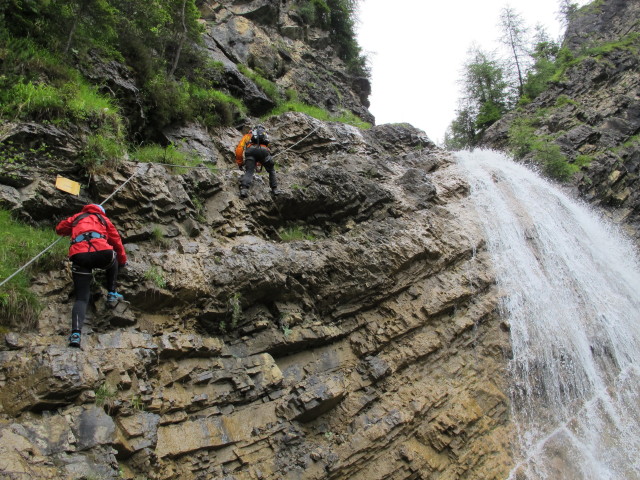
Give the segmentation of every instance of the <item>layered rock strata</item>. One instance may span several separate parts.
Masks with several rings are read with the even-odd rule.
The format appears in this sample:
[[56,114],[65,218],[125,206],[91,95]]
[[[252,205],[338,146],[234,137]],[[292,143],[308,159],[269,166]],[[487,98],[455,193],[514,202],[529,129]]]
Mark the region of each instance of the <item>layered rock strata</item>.
[[[499,294],[465,181],[451,157],[435,148],[424,133],[409,126],[383,125],[365,131],[290,113],[266,122],[273,136],[281,195],[272,198],[264,174],[258,174],[246,201],[237,196],[238,171],[231,161],[238,133],[220,129],[209,139],[222,154],[216,168],[173,169],[167,166],[124,164],[115,174],[96,177],[87,193],[97,202],[137,173],[104,207],[123,234],[131,265],[120,275],[126,302],[108,310],[97,278],[90,315],[84,330],[82,351],[66,346],[72,298],[69,274],[62,268],[36,278],[34,289],[47,304],[37,333],[6,333],[0,356],[0,470],[4,478],[295,479],[503,479],[512,464],[505,366],[508,349],[508,328],[496,313]],[[60,193],[29,186],[41,180],[26,174],[23,187],[16,186],[15,209],[33,218],[38,216],[38,197],[60,216],[75,207]]]

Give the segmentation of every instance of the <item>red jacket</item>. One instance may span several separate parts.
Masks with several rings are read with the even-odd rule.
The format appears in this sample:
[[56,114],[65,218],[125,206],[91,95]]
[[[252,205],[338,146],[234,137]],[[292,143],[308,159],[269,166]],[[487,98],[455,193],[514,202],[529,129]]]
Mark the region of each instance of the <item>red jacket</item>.
[[[105,238],[93,238],[90,242],[86,241],[80,241],[76,243],[72,243],[69,250],[69,257],[79,253],[85,253],[91,251],[115,250],[119,264],[124,265],[127,261],[126,253],[119,234],[115,227],[102,211],[99,206],[92,204],[84,206],[81,212],[66,219],[61,221],[56,227],[56,234],[63,236],[70,236],[72,240],[83,233],[90,232],[96,232],[105,236]],[[98,214],[104,220],[105,226],[97,215],[88,215],[80,220],[75,227],[73,224],[74,220],[84,213]]]

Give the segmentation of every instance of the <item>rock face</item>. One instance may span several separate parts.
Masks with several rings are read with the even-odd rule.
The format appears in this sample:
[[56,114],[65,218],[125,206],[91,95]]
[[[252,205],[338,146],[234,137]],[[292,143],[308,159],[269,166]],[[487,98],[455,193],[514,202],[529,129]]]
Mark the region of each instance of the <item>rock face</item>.
[[[0,170],[0,207],[27,221],[52,226],[87,203],[103,203],[123,238],[130,262],[119,278],[124,300],[112,309],[106,305],[101,273],[96,273],[81,350],[67,347],[73,296],[68,263],[32,278],[32,289],[44,305],[36,332],[2,331],[0,346],[0,479],[221,479],[230,480],[335,479],[504,479],[512,467],[506,373],[509,327],[500,321],[497,310],[499,295],[466,184],[451,156],[437,149],[423,132],[407,125],[381,125],[368,130],[317,120],[300,113],[288,113],[264,120],[272,138],[281,195],[272,196],[264,173],[257,174],[247,199],[240,199],[233,152],[241,134],[231,127],[207,131],[199,125],[173,125],[151,135],[195,153],[203,160],[198,167],[176,168],[159,163],[137,164],[124,159],[108,172],[88,176],[79,161],[91,125],[11,123],[0,124],[0,148],[7,159]],[[281,92],[296,91],[299,100],[336,114],[351,113],[373,124],[367,108],[370,85],[337,57],[330,31],[308,26],[302,8],[325,3],[287,0],[227,0],[197,2],[206,24],[205,49],[220,66],[217,86],[245,102],[252,118],[272,110],[276,100],[261,87],[267,79]],[[144,123],[141,93],[130,72],[120,64],[85,64],[83,74],[117,96],[132,127]],[[56,174],[80,181],[84,187],[77,198],[54,188]]]
[[[0,352],[0,468],[3,478],[294,479],[504,479],[511,468],[510,445],[513,433],[509,420],[505,373],[508,327],[500,322],[497,311],[498,293],[466,185],[449,155],[435,148],[423,132],[408,126],[381,125],[368,130],[315,120],[302,114],[289,113],[265,122],[272,135],[281,196],[271,197],[265,175],[258,173],[247,199],[237,197],[238,172],[231,159],[239,133],[227,128],[211,133],[210,142],[222,154],[216,168],[176,170],[166,166],[125,163],[115,172],[94,178],[80,201],[103,200],[128,179],[129,183],[104,205],[123,236],[131,261],[119,278],[126,301],[109,310],[98,276],[80,351],[66,346],[73,297],[65,268],[34,278],[34,290],[46,304],[37,333],[6,333]],[[48,178],[35,166],[14,183],[13,209],[38,219],[42,203],[59,219],[73,212],[74,206],[62,192],[43,190]]]
[[295,91],[299,100],[311,105],[319,106],[333,113],[351,112],[369,123],[374,123],[374,118],[367,109],[371,88],[368,78],[350,73],[347,65],[336,56],[331,30],[309,26],[300,13],[303,3],[290,0],[224,0],[203,2],[201,9],[207,24],[205,39],[209,56],[223,63],[224,69],[223,77],[228,91],[244,101],[254,115],[258,116],[269,112],[275,106],[274,100],[264,93],[237,65],[246,66],[278,86],[283,91]]
[[550,85],[547,90],[522,110],[508,115],[490,128],[484,140],[485,145],[503,149],[507,143],[509,128],[513,121],[524,118],[534,118],[537,129],[536,135],[552,138],[569,160],[583,165],[573,181],[582,197],[594,204],[604,207],[616,221],[621,222],[631,236],[640,241],[640,192],[638,185],[640,162],[640,73],[638,27],[640,20],[640,3],[620,0],[605,0],[582,8],[569,23],[563,44],[578,60],[569,67],[561,80]]

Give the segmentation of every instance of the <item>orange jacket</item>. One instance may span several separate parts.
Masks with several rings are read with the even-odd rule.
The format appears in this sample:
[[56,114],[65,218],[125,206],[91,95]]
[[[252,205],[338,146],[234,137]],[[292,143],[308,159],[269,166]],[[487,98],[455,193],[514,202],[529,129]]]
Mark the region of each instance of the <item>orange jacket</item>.
[[[249,132],[242,137],[235,150],[236,162],[239,166],[243,165],[244,161],[244,152],[248,147],[253,146],[258,146],[256,145],[251,143],[252,132]],[[269,149],[268,145],[261,144],[259,146]]]
[[244,151],[250,142],[252,136],[251,131],[242,137],[235,150],[236,161],[237,165],[241,166],[244,162]]

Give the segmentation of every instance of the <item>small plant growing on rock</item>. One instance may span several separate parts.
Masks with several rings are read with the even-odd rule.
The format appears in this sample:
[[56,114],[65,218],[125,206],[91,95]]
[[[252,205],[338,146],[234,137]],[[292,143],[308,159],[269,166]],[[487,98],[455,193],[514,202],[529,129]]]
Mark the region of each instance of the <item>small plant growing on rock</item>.
[[134,409],[140,411],[144,411],[145,407],[141,397],[139,396],[141,395],[133,395],[130,400],[131,406]]
[[153,244],[159,247],[166,247],[168,244],[168,240],[164,237],[164,233],[160,227],[156,225],[151,232],[151,240]]
[[229,310],[231,315],[231,328],[235,329],[238,324],[242,319],[242,314],[241,299],[242,297],[240,293],[237,292],[231,296],[228,301]]
[[166,280],[163,273],[162,269],[158,267],[154,266],[147,270],[144,275],[144,278],[151,281],[156,287],[161,288],[166,288]]
[[292,332],[292,330],[289,326],[289,325],[285,323],[285,324],[282,325],[283,335],[284,333],[285,338],[289,336]]
[[309,233],[299,226],[293,226],[295,227],[284,228],[279,230],[278,234],[280,238],[283,242],[288,242],[300,240],[315,240],[315,236]]
[[99,407],[104,407],[108,414],[110,414],[110,412],[113,407],[115,398],[117,393],[116,390],[109,386],[108,384],[104,383],[95,391],[96,397],[95,403]]
[[196,219],[200,222],[206,222],[206,218],[204,214],[205,212],[205,208],[203,202],[199,197],[195,196],[191,199],[196,211]]
[[377,170],[373,168],[369,168],[369,169],[363,171],[362,174],[363,177],[369,179],[373,180],[376,179],[381,179],[382,175]]

